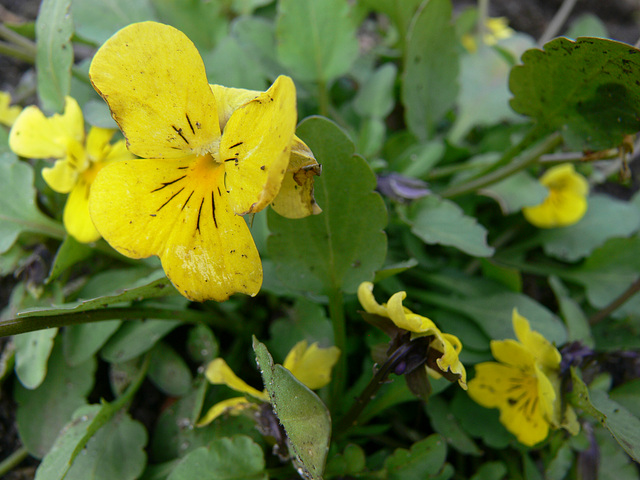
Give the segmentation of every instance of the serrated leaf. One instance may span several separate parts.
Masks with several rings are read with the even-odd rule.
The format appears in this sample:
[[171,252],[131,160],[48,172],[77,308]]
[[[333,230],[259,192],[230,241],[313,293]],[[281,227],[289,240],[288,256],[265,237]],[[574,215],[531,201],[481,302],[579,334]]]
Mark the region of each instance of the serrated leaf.
[[328,120],[320,117],[313,117],[302,122],[297,133],[310,147],[319,163],[323,165],[322,175],[315,180],[315,198],[323,210],[321,214],[295,220],[285,219],[272,211],[268,212],[269,227],[272,234],[268,240],[268,247],[271,258],[276,262],[278,275],[284,284],[293,289],[316,293],[326,293],[334,289],[354,293],[361,282],[373,279],[374,273],[384,262],[387,243],[383,229],[386,225],[387,216],[384,204],[380,196],[374,192],[375,176],[364,160],[354,154],[353,144],[337,126]]
[[265,470],[265,462],[262,449],[251,438],[241,435],[230,438],[215,438],[208,447],[201,447],[191,452],[184,457],[166,480],[267,480],[268,476]]
[[331,434],[331,418],[327,409],[318,396],[305,386],[281,365],[274,365],[272,358],[265,346],[254,338],[253,347],[260,367],[264,385],[269,394],[272,406],[277,417],[284,428],[298,466],[302,469],[302,473],[305,478],[316,480],[321,480],[328,451]]
[[15,372],[22,385],[26,388],[31,389],[37,388],[44,380],[47,373],[47,366],[49,357],[53,348],[54,342],[58,329],[52,328],[21,334],[14,336],[14,343],[16,351],[16,359]]
[[446,443],[439,434],[433,434],[425,439],[413,444],[410,450],[401,449],[397,449],[385,461],[386,478],[389,480],[421,480],[433,478],[443,468],[447,450]]
[[64,228],[58,223],[41,213],[37,207],[35,201],[34,177],[33,170],[27,163],[18,162],[14,154],[5,154],[0,157],[0,189],[3,193],[0,197],[0,253],[6,252],[14,243],[20,233],[26,232],[42,234],[57,238],[63,238],[65,234]]
[[640,227],[640,208],[632,203],[621,201],[607,195],[595,194],[588,197],[588,208],[584,217],[576,224],[566,227],[547,230],[539,232],[538,237],[548,255],[567,261],[574,262],[590,255],[592,251],[601,246],[610,238],[621,237],[627,237],[636,232]]
[[31,455],[37,458],[42,458],[52,447],[60,430],[71,418],[73,413],[77,408],[86,403],[86,397],[93,386],[96,363],[94,358],[76,367],[71,367],[65,363],[61,345],[58,341],[49,360],[47,376],[42,384],[34,390],[28,390],[17,384],[14,395],[18,405],[16,420],[21,440]]
[[294,78],[304,81],[314,81],[326,84],[348,71],[358,54],[358,42],[356,38],[356,28],[350,16],[350,6],[346,0],[279,0],[276,24],[277,50],[279,60],[291,71]]
[[132,480],[137,479],[144,469],[146,462],[146,455],[144,450],[147,440],[147,432],[145,428],[139,421],[131,419],[125,412],[114,416],[96,432],[73,460],[73,464],[64,478],[66,480]]
[[578,402],[578,406],[597,419],[613,436],[620,445],[636,462],[640,462],[640,420],[623,407],[611,399],[603,390],[590,390],[584,383],[576,370],[571,368],[574,392],[573,394]]
[[459,55],[455,29],[451,21],[452,15],[451,0],[430,0],[416,15],[408,36],[401,95],[402,102],[405,107],[405,118],[410,131],[422,140],[427,140],[434,134],[437,124],[449,110],[453,108],[458,92]]
[[454,247],[470,255],[484,257],[493,255],[494,248],[488,246],[486,241],[487,231],[482,225],[478,224],[475,218],[467,216],[459,206],[450,200],[442,199],[435,196],[428,196],[412,204],[407,211],[407,219],[411,227],[411,231],[425,242],[429,244],[439,244]]
[[103,43],[118,30],[132,23],[149,20],[157,20],[149,0],[111,0],[107,2],[100,0],[72,0],[72,8],[77,34],[83,38],[93,42],[98,45]]
[[74,27],[71,12],[71,0],[42,0],[36,23],[36,35],[37,43],[36,58],[37,88],[39,98],[45,111],[52,113],[63,113],[66,97],[70,92],[71,78],[71,69],[74,58],[73,47],[71,43]]
[[640,84],[635,83],[640,75],[640,50],[626,44],[606,39],[583,37],[574,41],[564,38],[558,38],[546,44],[544,50],[530,49],[522,55],[522,65],[513,68],[509,80],[509,86],[514,96],[510,103],[516,112],[533,117],[539,125],[551,131],[557,130],[561,132],[569,148],[576,150],[600,150],[617,146],[622,143],[624,135],[636,133],[640,128]]

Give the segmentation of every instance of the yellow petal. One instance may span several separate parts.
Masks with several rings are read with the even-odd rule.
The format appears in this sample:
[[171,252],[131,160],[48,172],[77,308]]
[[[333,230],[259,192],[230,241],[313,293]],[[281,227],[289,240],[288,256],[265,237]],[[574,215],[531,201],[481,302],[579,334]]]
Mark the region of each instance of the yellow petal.
[[23,109],[19,106],[10,106],[11,98],[10,94],[6,92],[0,92],[0,123],[6,126],[11,127]]
[[105,159],[111,148],[110,142],[116,130],[97,127],[92,127],[87,135],[86,146],[86,151],[89,158],[93,161],[100,161]]
[[226,183],[230,196],[230,204],[233,211],[240,214],[254,213],[266,207],[275,197],[279,191],[289,162],[292,140],[297,119],[295,86],[289,77],[280,76],[269,89],[234,112],[224,129],[220,146],[220,160],[226,164]]
[[248,395],[260,400],[269,401],[268,396],[264,391],[260,391],[252,387],[235,375],[223,358],[215,358],[207,367],[205,373],[206,378],[213,384],[223,384],[234,390]]
[[283,364],[294,376],[310,389],[315,390],[323,387],[329,383],[331,379],[331,370],[338,360],[340,354],[340,350],[334,346],[327,348],[319,348],[317,341],[308,347],[306,339],[297,343],[288,354]]
[[543,185],[552,190],[570,191],[577,195],[586,196],[589,190],[588,182],[582,175],[576,172],[573,164],[569,163],[565,163],[551,168],[541,176],[540,181]]
[[376,302],[373,292],[374,285],[370,282],[362,282],[358,288],[357,295],[360,303],[367,313],[379,315],[385,317],[389,317],[386,306],[381,305]]
[[411,332],[422,334],[417,336],[422,336],[436,333],[440,333],[433,321],[426,317],[414,313],[402,306],[402,300],[407,297],[405,292],[396,292],[389,300],[387,304],[387,309],[389,317],[393,322],[398,327]]
[[512,339],[500,340],[502,341],[492,340],[490,343],[490,348],[495,359],[503,363],[523,370],[532,371],[535,364],[535,356],[520,343]]
[[69,160],[67,157],[66,159],[56,161],[53,167],[45,167],[42,171],[42,175],[48,185],[55,191],[61,193],[70,193],[78,181],[79,171],[74,166],[74,162]]
[[441,333],[436,336],[436,340],[430,345],[443,352],[443,355],[436,361],[440,369],[445,372],[449,371],[459,376],[458,382],[461,387],[466,390],[467,389],[466,376],[466,369],[459,359],[459,355],[462,349],[462,344],[458,337],[451,334]]
[[65,104],[65,110],[63,114],[55,114],[51,117],[47,117],[35,106],[26,107],[16,120],[10,132],[9,141],[10,148],[20,156],[32,158],[63,158],[68,154],[69,144],[81,144],[84,140],[84,122],[81,109],[75,100],[70,97],[66,97]]
[[200,301],[211,299],[223,301],[236,292],[254,295],[259,291],[262,280],[262,269],[259,255],[244,219],[231,211],[224,185],[224,167],[216,163],[208,155],[203,157],[189,157],[177,160],[154,160],[140,159],[110,163],[98,175],[91,189],[90,210],[95,225],[106,241],[122,254],[134,258],[143,258],[153,255],[159,256],[166,274],[180,292],[189,299]]
[[115,143],[110,145],[110,146],[106,153],[106,157],[104,157],[105,162],[126,160],[130,160],[135,158],[133,154],[128,150],[127,151],[126,145],[124,140],[120,140]]
[[210,87],[215,97],[216,101],[219,123],[221,129],[225,128],[226,124],[231,116],[238,108],[259,96],[262,92],[258,91],[226,87],[215,84],[211,84]]
[[74,237],[78,242],[85,243],[93,242],[98,240],[100,236],[91,219],[89,212],[88,200],[91,186],[81,174],[77,183],[68,197],[63,214],[63,222],[68,233]]
[[321,174],[321,167],[306,144],[294,136],[291,154],[288,168],[283,180],[280,191],[271,204],[272,208],[279,214],[287,218],[300,218],[321,213],[321,209],[317,204],[314,197],[314,177]]
[[221,415],[225,414],[238,415],[247,409],[255,407],[255,405],[247,401],[245,397],[233,397],[217,403],[211,407],[198,423],[196,426],[201,427],[205,426],[209,424]]
[[512,313],[512,318],[513,326],[516,336],[526,350],[527,350],[534,356],[536,363],[540,365],[546,370],[555,370],[559,369],[561,358],[560,352],[543,336],[538,332],[531,330],[528,320],[522,316],[514,309]]
[[190,153],[201,155],[212,151],[219,141],[220,133],[215,99],[208,83],[203,62],[195,46],[183,33],[173,27],[154,22],[143,22],[130,25],[120,30],[99,49],[92,62],[89,73],[93,86],[109,105],[113,117],[123,131],[131,151],[138,156],[149,158],[181,158]]

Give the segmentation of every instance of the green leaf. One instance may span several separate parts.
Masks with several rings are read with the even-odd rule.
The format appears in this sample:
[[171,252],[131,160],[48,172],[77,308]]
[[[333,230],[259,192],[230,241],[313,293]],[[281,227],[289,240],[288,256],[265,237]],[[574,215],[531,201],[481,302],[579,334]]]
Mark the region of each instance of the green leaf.
[[569,296],[569,291],[562,283],[559,278],[552,276],[549,279],[549,283],[555,295],[561,312],[567,326],[567,342],[581,341],[585,346],[594,347],[594,341],[589,323],[587,318],[577,302]]
[[493,461],[484,463],[478,468],[476,472],[470,480],[499,480],[504,479],[507,474],[507,469],[504,463],[499,461]]
[[350,6],[346,0],[279,0],[276,23],[277,53],[280,60],[291,72],[296,79],[304,81],[314,81],[327,84],[339,76],[347,73],[358,54],[358,42],[356,38],[356,28],[350,16]]
[[157,342],[181,323],[179,320],[148,320],[139,322],[128,322],[122,325],[118,331],[114,334],[104,346],[101,352],[101,357],[106,361],[112,363],[120,363],[134,358],[151,349]]
[[248,89],[253,90],[264,90],[264,86],[268,83],[266,72],[264,72],[260,63],[241,45],[237,39],[231,36],[227,36],[220,41],[214,50],[202,56],[206,66],[207,76],[210,82],[231,87]]
[[32,167],[26,163],[18,162],[14,154],[3,154],[0,158],[0,189],[3,193],[0,197],[0,254],[5,252],[14,244],[20,233],[26,232],[42,234],[61,239],[65,236],[64,228],[58,223],[42,214],[37,207],[35,201],[34,177]]
[[157,13],[160,21],[171,25],[182,31],[196,46],[200,50],[210,50],[222,39],[228,34],[228,21],[225,14],[226,5],[222,2],[207,2],[200,0],[150,0]]
[[425,407],[433,428],[435,432],[440,434],[451,446],[464,455],[480,456],[482,452],[476,444],[462,428],[457,420],[451,412],[447,401],[440,396],[431,396],[428,403]]
[[438,123],[449,110],[453,108],[458,94],[458,75],[459,69],[458,46],[454,27],[451,21],[452,15],[451,0],[431,0],[416,15],[409,33],[405,58],[401,96],[405,111],[405,118],[410,131],[423,141],[432,137]]
[[36,37],[37,41],[36,64],[38,96],[45,111],[52,113],[63,113],[66,97],[70,92],[71,76],[71,69],[74,58],[73,47],[71,43],[74,27],[70,9],[72,0],[42,0],[36,23]]
[[354,108],[357,113],[364,117],[385,118],[392,110],[394,106],[394,87],[397,74],[397,67],[392,63],[385,63],[376,70],[367,80],[358,92],[354,100]]
[[575,42],[565,38],[558,38],[546,44],[544,50],[532,49],[524,53],[521,65],[513,68],[508,83],[514,96],[510,104],[516,112],[533,117],[537,123],[551,131],[557,130],[561,132],[569,148],[576,150],[600,150],[617,146],[622,143],[624,135],[636,133],[640,128],[640,85],[635,83],[640,74],[640,51],[627,44],[605,39],[582,37]]
[[298,380],[286,369],[280,365],[274,365],[271,356],[265,346],[259,342],[254,337],[253,346],[260,368],[265,387],[269,394],[274,411],[285,430],[298,467],[302,469],[305,477],[315,480],[321,480],[324,468],[331,435],[331,417],[326,407],[318,397]]
[[492,198],[498,203],[503,214],[508,214],[519,212],[523,207],[537,205],[543,202],[545,198],[549,195],[549,190],[542,185],[537,179],[525,171],[521,171],[499,182],[484,188],[478,192]]
[[68,480],[133,480],[139,477],[144,469],[146,462],[146,455],[144,450],[147,440],[147,433],[145,427],[138,421],[132,419],[125,413],[121,413],[112,418],[93,435],[86,445],[74,459],[73,464],[64,478]]
[[599,451],[598,480],[637,480],[640,478],[638,472],[637,465],[619,446],[614,440],[606,429],[598,427],[595,431],[595,441],[598,445]]
[[277,266],[277,273],[284,284],[294,289],[315,293],[326,293],[334,289],[354,293],[361,282],[373,279],[375,271],[382,266],[386,253],[386,237],[383,231],[388,217],[381,197],[373,191],[375,184],[375,176],[364,160],[354,154],[353,144],[337,126],[321,116],[304,120],[298,128],[298,136],[306,142],[323,168],[322,175],[315,180],[315,197],[323,212],[303,219],[289,220],[269,211],[268,216],[269,227],[272,233],[268,240],[269,253]]
[[96,364],[94,357],[84,363],[75,367],[68,366],[65,362],[60,342],[56,342],[48,364],[48,373],[43,383],[34,390],[28,390],[16,383],[14,396],[18,404],[16,420],[21,440],[31,455],[37,458],[42,458],[50,449],[63,426],[71,419],[73,413],[77,408],[86,403],[86,397],[93,387]]
[[68,268],[81,261],[87,258],[93,253],[93,249],[89,246],[79,242],[70,235],[66,235],[56,254],[53,265],[51,268],[47,282],[48,283],[54,280],[63,272]]
[[260,69],[271,78],[274,78],[281,73],[282,68],[277,59],[276,50],[275,27],[273,23],[262,17],[250,16],[243,16],[235,19],[231,25],[231,31],[232,35],[243,48],[246,54],[252,56],[253,60],[261,65]]
[[578,406],[597,419],[613,436],[620,445],[636,462],[640,462],[640,419],[631,414],[627,409],[609,398],[606,392],[599,390],[591,390],[585,385],[576,369],[572,367],[571,371],[573,383],[573,396]]
[[413,18],[420,5],[423,3],[423,0],[405,0],[401,1],[393,0],[361,0],[362,4],[377,12],[387,15],[395,25],[399,32],[401,45],[403,44]]
[[121,319],[101,322],[89,323],[69,326],[65,328],[63,336],[63,343],[65,356],[66,360],[69,365],[75,366],[80,364],[92,357],[109,339],[122,323]]
[[578,18],[572,22],[569,29],[564,36],[573,39],[586,36],[607,38],[608,36],[606,25],[595,15],[590,13],[580,14]]
[[574,262],[590,255],[593,250],[601,246],[610,238],[621,237],[627,237],[636,232],[640,227],[640,208],[632,203],[621,201],[604,194],[596,194],[588,197],[588,209],[584,217],[576,224],[566,227],[542,231],[538,234],[538,238],[543,245],[546,254],[567,261]]
[[132,23],[149,20],[157,20],[149,0],[111,0],[107,2],[100,0],[72,0],[72,8],[77,35],[98,45],[103,43],[118,30]]
[[54,340],[58,331],[56,327],[22,334],[14,336],[14,343],[16,351],[15,366],[15,371],[21,383],[25,388],[34,389],[38,387],[44,380],[46,376],[48,360],[54,345]]
[[265,470],[265,462],[262,449],[251,438],[241,435],[230,438],[215,438],[208,447],[201,447],[191,452],[184,457],[166,480],[267,480],[268,476]]
[[211,361],[219,355],[219,343],[216,337],[210,328],[207,325],[199,324],[192,327],[189,331],[187,341],[187,349],[191,358],[196,362],[203,364],[209,363]]
[[181,396],[185,394],[189,391],[192,381],[191,373],[184,359],[171,347],[163,342],[158,342],[151,351],[150,367],[148,372],[149,378],[160,390],[169,396]]
[[447,447],[445,442],[440,435],[434,434],[425,439],[413,444],[410,450],[400,449],[396,449],[393,454],[388,457],[385,462],[386,478],[389,480],[422,480],[432,478],[439,473],[443,466],[446,458]]
[[451,411],[458,420],[465,431],[474,437],[478,437],[482,439],[485,444],[495,449],[500,450],[505,449],[513,439],[515,442],[515,437],[505,429],[503,425],[499,422],[499,411],[496,409],[485,408],[476,403],[469,397],[467,393],[460,390],[456,392],[453,400],[451,404]]
[[610,393],[610,398],[629,410],[634,416],[640,418],[640,379],[636,379],[630,381],[615,388]]
[[563,480],[567,475],[574,462],[574,454],[569,441],[565,441],[555,453],[555,454],[545,469],[545,480]]
[[428,244],[439,244],[454,247],[470,255],[484,257],[493,255],[494,248],[488,246],[486,240],[487,232],[483,226],[477,223],[477,219],[465,215],[462,209],[454,202],[434,196],[428,196],[413,203],[407,210],[407,219],[412,232]]

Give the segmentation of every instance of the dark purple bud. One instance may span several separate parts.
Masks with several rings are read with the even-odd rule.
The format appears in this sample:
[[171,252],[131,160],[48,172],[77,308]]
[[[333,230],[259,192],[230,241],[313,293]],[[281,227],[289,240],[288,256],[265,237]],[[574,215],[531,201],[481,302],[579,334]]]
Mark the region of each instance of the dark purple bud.
[[391,173],[383,175],[379,175],[378,178],[377,190],[384,195],[393,200],[399,202],[407,202],[421,198],[431,194],[430,190],[427,183],[421,180],[411,177],[407,177],[397,173]]

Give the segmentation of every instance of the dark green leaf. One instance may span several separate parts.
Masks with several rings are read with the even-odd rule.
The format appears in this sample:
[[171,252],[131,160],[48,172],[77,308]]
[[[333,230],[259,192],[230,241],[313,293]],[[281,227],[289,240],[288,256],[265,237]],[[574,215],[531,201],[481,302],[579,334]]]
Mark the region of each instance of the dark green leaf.
[[157,342],[181,323],[179,320],[174,321],[170,320],[148,320],[139,322],[128,322],[122,325],[120,329],[110,338],[101,351],[101,356],[106,362],[119,363],[132,359],[151,349]]
[[584,37],[574,42],[566,38],[558,38],[546,44],[544,50],[532,49],[524,53],[521,65],[513,68],[508,83],[514,96],[510,104],[516,112],[533,117],[539,124],[551,131],[560,130],[568,146],[575,150],[599,150],[613,147],[622,143],[624,135],[636,133],[640,128],[640,85],[636,83],[640,73],[640,51],[627,44],[605,39]]
[[218,438],[212,441],[208,447],[201,447],[186,455],[169,476],[167,480],[267,480],[268,476],[265,470],[265,459],[261,448],[250,437],[240,435],[230,438]]
[[507,469],[504,463],[499,461],[493,461],[491,462],[487,462],[483,464],[479,467],[477,471],[471,479],[472,480],[500,480],[504,478],[507,474]]
[[350,6],[346,0],[279,0],[278,5],[278,13],[276,22],[277,50],[279,59],[292,73],[295,78],[305,81],[314,81],[326,84],[348,71],[358,54],[358,44],[355,26],[350,16]]
[[121,319],[101,322],[91,323],[70,326],[64,329],[63,340],[64,351],[66,360],[72,366],[79,365],[94,355],[109,339],[122,323]]
[[35,201],[35,191],[33,187],[34,179],[33,170],[29,164],[18,162],[14,154],[3,154],[0,158],[0,189],[3,193],[0,197],[0,253],[6,252],[13,244],[22,232],[38,233],[61,239],[65,236],[64,228],[57,222],[42,214],[37,207]]
[[451,404],[451,411],[458,420],[465,431],[474,437],[479,437],[487,445],[496,449],[504,449],[515,437],[505,429],[503,425],[499,422],[499,411],[496,409],[490,409],[482,407],[469,398],[466,392],[461,391],[457,391]]
[[385,468],[388,480],[421,480],[434,478],[440,471],[443,467],[447,450],[446,443],[440,435],[434,434],[412,445],[411,450],[399,449],[395,450],[393,454],[388,457],[385,462]]
[[169,396],[181,396],[187,393],[191,385],[192,381],[191,373],[184,359],[171,347],[163,342],[157,342],[151,352],[151,357],[148,375],[150,380],[162,391]]
[[634,416],[640,418],[640,379],[636,379],[616,387],[610,393],[610,398],[629,410]]
[[219,355],[219,343],[216,337],[209,327],[205,325],[200,324],[193,327],[189,330],[187,342],[187,348],[191,358],[198,363],[204,364],[211,361]]
[[452,201],[432,196],[428,196],[412,204],[407,211],[407,219],[411,227],[412,232],[428,244],[438,244],[455,247],[470,255],[484,257],[493,255],[494,248],[488,246],[486,240],[487,232],[483,226],[479,224],[475,218],[465,215],[461,208]]
[[549,283],[555,295],[563,318],[567,326],[567,342],[580,341],[585,345],[590,347],[594,347],[594,341],[588,321],[586,316],[580,307],[579,303],[569,296],[568,290],[556,276],[549,277]]
[[365,6],[377,12],[387,15],[396,26],[399,32],[401,44],[404,43],[407,32],[414,16],[419,7],[423,2],[423,0],[405,0],[401,1],[393,0],[361,0]]
[[53,265],[51,268],[47,282],[50,282],[54,280],[63,272],[68,268],[81,261],[87,258],[93,253],[93,249],[89,246],[79,242],[70,235],[66,235],[56,254]]
[[42,0],[36,23],[36,37],[37,41],[36,64],[38,95],[45,111],[52,113],[62,113],[65,105],[65,97],[69,94],[71,78],[71,68],[74,58],[73,47],[71,43],[74,27],[71,12],[71,0]]
[[458,48],[455,30],[451,22],[452,8],[450,0],[430,0],[418,13],[409,32],[403,77],[402,92],[402,102],[405,107],[405,118],[410,131],[422,140],[428,139],[433,135],[438,123],[449,110],[453,108],[458,94],[458,77],[459,67]]
[[353,154],[353,144],[337,126],[328,120],[318,117],[303,121],[298,130],[298,134],[308,145],[323,168],[322,175],[315,180],[315,197],[323,213],[302,219],[290,220],[269,211],[268,220],[272,234],[268,242],[269,251],[278,268],[277,272],[282,281],[291,288],[314,293],[325,293],[333,289],[354,293],[361,282],[373,279],[375,271],[383,264],[386,253],[386,237],[383,231],[388,217],[381,197],[373,191],[375,184],[375,176],[363,159]]
[[305,472],[305,477],[315,480],[321,480],[328,451],[331,434],[331,418],[326,407],[316,395],[298,380],[286,369],[280,365],[274,364],[270,354],[264,345],[259,342],[254,338],[253,347],[260,367],[265,387],[269,394],[274,411],[285,430],[297,465]]
[[96,363],[94,357],[79,366],[71,367],[65,363],[61,343],[57,342],[49,360],[47,376],[42,384],[34,390],[28,390],[20,385],[16,384],[14,396],[18,404],[16,419],[21,440],[31,455],[41,459],[49,451],[63,426],[71,419],[73,413],[77,408],[86,403],[86,396],[93,386]]
[[443,437],[451,446],[464,455],[480,456],[482,452],[476,444],[462,428],[455,416],[451,413],[450,408],[445,400],[440,396],[431,396],[425,408],[430,419],[433,429]]

